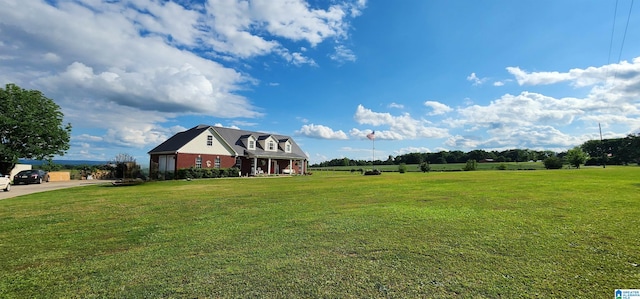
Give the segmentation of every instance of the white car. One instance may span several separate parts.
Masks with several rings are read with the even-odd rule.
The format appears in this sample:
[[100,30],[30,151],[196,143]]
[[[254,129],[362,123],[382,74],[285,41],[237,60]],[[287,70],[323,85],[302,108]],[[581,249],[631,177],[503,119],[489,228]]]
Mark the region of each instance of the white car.
[[10,179],[8,175],[4,175],[0,174],[0,189],[5,191],[6,192],[10,191],[11,185]]

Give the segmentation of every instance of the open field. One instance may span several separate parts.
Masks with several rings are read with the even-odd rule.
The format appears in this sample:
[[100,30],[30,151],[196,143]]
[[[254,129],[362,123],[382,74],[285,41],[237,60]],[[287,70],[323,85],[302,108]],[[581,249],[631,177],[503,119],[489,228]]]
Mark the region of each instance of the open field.
[[131,187],[89,186],[34,194],[0,201],[0,298],[118,297],[123,298],[243,297],[274,298],[422,298],[505,298],[528,297],[557,298],[612,298],[615,288],[640,288],[640,167],[609,167],[574,170],[447,172],[435,173],[385,173],[379,176],[364,176],[343,172],[315,173],[311,176],[278,178],[244,178],[157,182]]
[[[490,163],[477,163],[477,170],[498,170],[501,165],[503,165],[507,168],[504,170],[541,170],[545,169],[543,162],[506,162],[502,163],[498,162],[492,162]],[[314,172],[323,171],[348,171],[362,169],[372,169],[371,165],[367,166],[340,166],[318,167],[311,167],[310,171]],[[430,164],[431,171],[435,172],[446,171],[462,171],[467,163],[450,163],[448,164]],[[399,165],[375,165],[376,169],[387,172],[388,171],[397,172]],[[406,171],[409,172],[420,172],[419,164],[408,164]]]

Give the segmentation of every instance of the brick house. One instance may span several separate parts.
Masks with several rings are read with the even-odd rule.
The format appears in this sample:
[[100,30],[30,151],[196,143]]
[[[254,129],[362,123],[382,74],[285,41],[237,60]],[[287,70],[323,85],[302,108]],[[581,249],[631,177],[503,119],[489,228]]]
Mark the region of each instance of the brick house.
[[150,168],[163,177],[179,169],[192,167],[199,168],[228,168],[235,167],[240,169],[240,175],[247,176],[266,174],[305,174],[308,161],[308,157],[295,142],[291,137],[280,135],[204,125],[199,125],[188,130],[178,133],[148,152],[150,156]]

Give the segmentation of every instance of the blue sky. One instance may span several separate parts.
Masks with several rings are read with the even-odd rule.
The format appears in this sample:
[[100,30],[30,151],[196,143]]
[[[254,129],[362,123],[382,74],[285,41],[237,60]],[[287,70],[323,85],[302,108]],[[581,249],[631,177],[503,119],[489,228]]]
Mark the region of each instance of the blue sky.
[[598,136],[599,122],[607,139],[640,132],[640,5],[627,0],[611,1],[377,1],[355,0],[312,1],[293,0],[115,1],[82,0],[32,1],[0,0],[0,84],[15,83],[24,88],[41,90],[60,105],[67,121],[73,125],[71,147],[64,159],[85,160],[108,160],[120,153],[132,154],[142,164],[149,162],[146,152],[176,133],[202,123],[293,136],[314,163],[337,158],[370,159],[372,143],[365,136],[375,130],[375,156],[382,159],[410,152],[434,152],[442,150],[499,150],[523,148],[563,151]]

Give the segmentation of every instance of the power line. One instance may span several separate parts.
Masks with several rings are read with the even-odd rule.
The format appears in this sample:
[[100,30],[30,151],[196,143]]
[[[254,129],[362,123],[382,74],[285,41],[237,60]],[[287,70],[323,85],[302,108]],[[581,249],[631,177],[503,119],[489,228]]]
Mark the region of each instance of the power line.
[[611,61],[611,55],[613,44],[615,28],[617,16],[618,0],[616,0],[616,1],[613,20],[611,34],[609,50],[608,57],[607,65],[609,65]]
[[620,62],[624,45],[626,37],[628,27],[630,20],[632,10],[634,1],[632,0],[631,1],[631,2],[627,19],[624,32],[622,41],[618,58],[618,63]]

